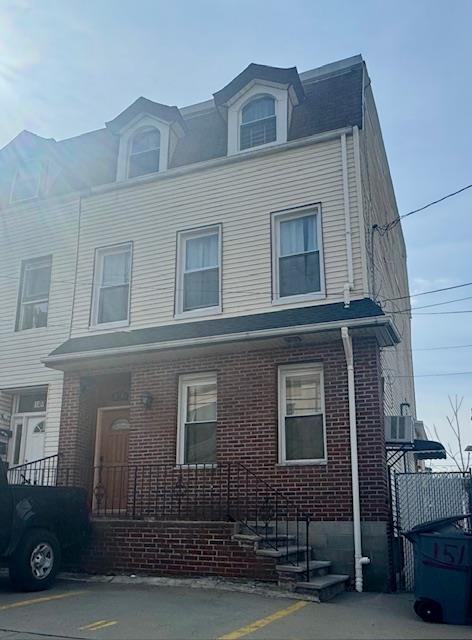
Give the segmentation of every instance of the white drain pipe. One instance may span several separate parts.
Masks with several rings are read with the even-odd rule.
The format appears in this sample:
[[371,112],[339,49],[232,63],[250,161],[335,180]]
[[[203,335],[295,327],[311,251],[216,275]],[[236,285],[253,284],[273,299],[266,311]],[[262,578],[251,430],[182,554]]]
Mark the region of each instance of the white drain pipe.
[[363,556],[362,551],[359,481],[358,462],[357,432],[356,413],[355,386],[352,340],[347,327],[341,327],[341,335],[346,359],[348,378],[349,415],[350,429],[351,468],[352,482],[353,512],[354,553],[355,567],[355,585],[356,591],[363,592],[363,565],[370,563],[370,559]]

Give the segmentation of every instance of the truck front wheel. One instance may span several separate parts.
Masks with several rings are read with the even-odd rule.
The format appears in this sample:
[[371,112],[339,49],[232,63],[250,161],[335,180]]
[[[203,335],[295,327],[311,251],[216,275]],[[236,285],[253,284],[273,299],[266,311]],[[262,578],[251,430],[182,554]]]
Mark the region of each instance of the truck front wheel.
[[14,587],[23,591],[38,591],[48,589],[54,581],[60,566],[61,555],[59,542],[54,534],[47,530],[38,529],[27,532],[19,544],[11,561],[9,569],[10,579]]

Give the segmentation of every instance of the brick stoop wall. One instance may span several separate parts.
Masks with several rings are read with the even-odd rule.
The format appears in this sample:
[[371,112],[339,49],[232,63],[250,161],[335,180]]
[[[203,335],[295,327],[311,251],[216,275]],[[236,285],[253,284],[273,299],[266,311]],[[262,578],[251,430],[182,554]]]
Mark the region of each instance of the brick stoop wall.
[[66,568],[87,573],[104,574],[136,573],[145,575],[190,577],[195,576],[221,576],[231,578],[247,578],[273,582],[277,580],[274,559],[257,557],[252,549],[245,549],[232,539],[236,524],[221,522],[143,521],[113,520],[94,520],[91,542],[77,559],[66,561]]

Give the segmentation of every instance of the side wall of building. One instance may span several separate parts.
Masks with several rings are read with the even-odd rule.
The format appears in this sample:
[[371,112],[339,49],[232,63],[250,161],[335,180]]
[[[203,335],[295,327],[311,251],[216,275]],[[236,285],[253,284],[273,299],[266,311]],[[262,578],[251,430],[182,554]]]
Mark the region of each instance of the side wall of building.
[[383,226],[398,216],[397,205],[377,112],[369,80],[366,76],[364,108],[364,125],[359,134],[363,217],[365,221],[365,239],[369,294],[373,299],[379,301],[385,312],[391,314],[401,337],[400,344],[382,350],[381,358],[384,383],[385,415],[401,415],[401,403],[409,403],[412,416],[416,414],[412,356],[411,347],[411,323],[406,248],[400,223],[385,234],[373,229],[374,225]]

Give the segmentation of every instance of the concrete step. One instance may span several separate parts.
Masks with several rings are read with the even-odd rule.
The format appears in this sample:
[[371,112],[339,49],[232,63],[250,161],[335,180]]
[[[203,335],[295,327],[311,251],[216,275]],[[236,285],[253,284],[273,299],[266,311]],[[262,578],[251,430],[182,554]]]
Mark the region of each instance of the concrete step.
[[[292,564],[281,564],[276,566],[276,571],[280,574],[284,574],[284,577],[296,580],[304,580],[307,568],[306,563]],[[311,560],[309,563],[309,567],[310,577],[320,577],[328,574],[332,565],[332,561]]]
[[276,558],[284,558],[288,556],[289,561],[297,560],[297,555],[300,557],[306,557],[307,552],[311,555],[311,547],[302,545],[292,545],[286,546],[282,545],[277,549],[272,548],[268,548],[258,549],[255,551],[256,555],[269,557]]
[[248,534],[239,533],[232,536],[232,539],[243,544],[250,546],[254,546],[254,549],[261,548],[272,548],[276,543],[278,547],[285,542],[292,542],[297,538],[293,535],[272,534],[266,535],[259,535],[254,533]]
[[248,522],[246,523],[240,523],[239,528],[239,533],[244,534],[261,534],[259,535],[273,534],[275,530],[275,526],[271,525],[256,524],[255,522]]
[[295,587],[295,592],[309,594],[317,597],[320,602],[324,602],[334,597],[345,590],[350,579],[349,575],[339,574],[327,574],[329,575],[314,578],[307,582],[298,582]]

